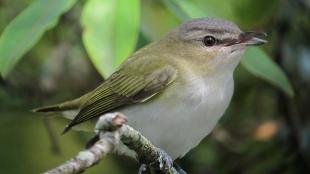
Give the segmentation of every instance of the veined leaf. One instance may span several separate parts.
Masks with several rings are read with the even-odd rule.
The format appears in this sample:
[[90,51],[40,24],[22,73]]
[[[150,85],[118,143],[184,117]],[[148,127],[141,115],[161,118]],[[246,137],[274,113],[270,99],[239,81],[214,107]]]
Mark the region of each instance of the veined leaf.
[[83,26],[83,42],[90,57],[94,65],[101,75],[106,77],[112,73],[134,50],[138,39],[140,15],[140,0],[88,0],[86,3],[82,13],[81,21]]
[[[281,68],[274,62],[272,60],[266,53],[259,48],[250,48],[246,53],[245,57],[242,59],[241,64],[251,73],[265,80],[279,88],[285,92],[288,96],[292,97],[294,96],[294,92],[291,84],[287,77]],[[185,14],[190,18],[205,17],[216,16],[210,13],[212,13],[211,7],[209,7],[210,11],[206,12],[203,11],[197,6],[192,2],[188,0],[163,0],[169,9],[182,19],[186,19]]]
[[28,50],[32,48],[36,42],[40,39],[44,32],[52,27],[57,23],[58,19],[61,15],[72,7],[76,0],[37,0],[30,5],[24,10],[6,27],[4,31],[0,37],[0,72],[3,77],[6,77],[10,71],[14,66]]
[[257,76],[264,79],[274,85],[278,87],[291,97],[295,96],[294,95],[294,92],[292,87],[287,77],[283,71],[279,68],[279,66],[272,61],[265,52],[258,48],[249,48],[246,52],[244,57],[242,58],[241,63],[248,71]]

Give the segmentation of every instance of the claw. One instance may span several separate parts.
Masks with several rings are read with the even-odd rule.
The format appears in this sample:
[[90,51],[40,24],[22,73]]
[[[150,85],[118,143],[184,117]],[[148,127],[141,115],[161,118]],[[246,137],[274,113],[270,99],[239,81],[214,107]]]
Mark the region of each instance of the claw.
[[166,172],[164,173],[169,173],[171,170],[173,166],[173,161],[171,157],[163,150],[162,149],[158,149],[159,155],[158,161],[159,163],[160,170],[164,170]]
[[140,168],[139,169],[138,174],[145,174],[143,173],[147,172],[147,165],[145,164],[141,164]]
[[[155,162],[148,165],[155,167],[153,168],[156,174],[156,172],[167,174],[172,172],[173,173],[178,172],[175,170],[173,170],[174,163],[172,158],[163,150],[159,148],[158,149],[158,158],[155,165]],[[142,164],[139,169],[139,174],[143,174],[148,172],[150,168],[147,168],[150,166],[143,164]],[[186,172],[185,172],[180,168],[181,170],[179,171],[184,172],[179,174],[186,174]]]
[[187,174],[177,163],[173,163],[175,164],[173,165],[176,170],[178,173],[179,174]]
[[85,147],[85,149],[88,149],[92,146],[100,139],[98,135],[96,135],[90,139],[87,143]]

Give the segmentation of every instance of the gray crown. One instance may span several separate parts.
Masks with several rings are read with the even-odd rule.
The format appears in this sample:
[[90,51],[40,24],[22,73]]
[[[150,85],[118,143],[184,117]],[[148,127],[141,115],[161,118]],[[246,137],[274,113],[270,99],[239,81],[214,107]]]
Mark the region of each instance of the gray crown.
[[200,19],[196,19],[188,21],[182,24],[180,27],[181,32],[184,33],[190,32],[196,30],[207,30],[211,32],[222,33],[226,32],[233,33],[240,33],[241,31],[239,27],[235,24],[229,21],[223,20],[224,19],[212,18],[198,18]]

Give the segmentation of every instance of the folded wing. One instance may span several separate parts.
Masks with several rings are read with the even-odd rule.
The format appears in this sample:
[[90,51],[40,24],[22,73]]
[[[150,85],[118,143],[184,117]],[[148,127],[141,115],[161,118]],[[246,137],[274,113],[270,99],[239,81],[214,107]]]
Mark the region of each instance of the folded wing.
[[72,121],[65,129],[63,133],[67,132],[72,127],[76,125],[102,115],[107,112],[111,111],[120,107],[132,104],[139,102],[143,102],[150,99],[166,87],[173,82],[176,77],[177,72],[173,67],[168,65],[162,68],[157,68],[146,73],[127,73],[121,69],[113,74],[102,84],[93,91],[89,96],[85,103],[81,106],[80,111],[77,115]]

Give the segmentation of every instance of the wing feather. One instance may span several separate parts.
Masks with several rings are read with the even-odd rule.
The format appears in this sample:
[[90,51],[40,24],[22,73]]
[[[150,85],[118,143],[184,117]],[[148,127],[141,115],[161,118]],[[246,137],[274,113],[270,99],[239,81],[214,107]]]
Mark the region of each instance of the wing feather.
[[143,75],[126,73],[122,73],[122,71],[116,72],[112,75],[102,84],[93,91],[89,96],[85,103],[81,106],[80,111],[77,115],[66,128],[63,133],[67,132],[71,127],[86,121],[104,114],[105,113],[120,107],[138,102],[143,102],[149,99],[153,96],[159,92],[172,82],[173,82],[176,76],[176,71],[172,66],[167,66],[160,69],[154,70],[151,72]]

